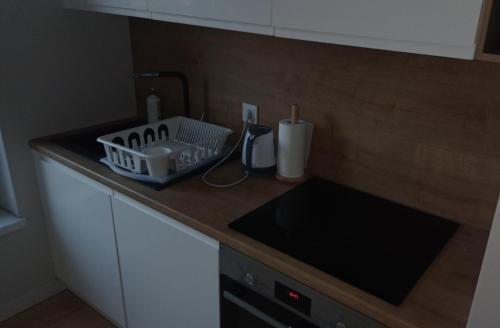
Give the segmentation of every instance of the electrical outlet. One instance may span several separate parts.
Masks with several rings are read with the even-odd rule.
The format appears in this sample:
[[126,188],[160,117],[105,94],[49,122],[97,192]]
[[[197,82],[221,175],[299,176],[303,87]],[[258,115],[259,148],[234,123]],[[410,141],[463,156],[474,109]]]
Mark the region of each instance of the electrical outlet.
[[258,107],[255,105],[244,103],[242,103],[242,120],[245,122],[249,121],[250,123],[254,124],[258,124]]

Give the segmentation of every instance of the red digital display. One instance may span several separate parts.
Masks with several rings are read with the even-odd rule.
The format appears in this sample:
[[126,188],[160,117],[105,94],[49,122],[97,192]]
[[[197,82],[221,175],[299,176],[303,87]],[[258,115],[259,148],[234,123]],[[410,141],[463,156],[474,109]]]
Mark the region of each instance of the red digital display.
[[289,297],[297,301],[299,300],[299,294],[293,291],[289,291],[288,293]]
[[311,299],[308,297],[284,285],[277,281],[275,281],[275,297],[282,302],[309,316],[311,311]]

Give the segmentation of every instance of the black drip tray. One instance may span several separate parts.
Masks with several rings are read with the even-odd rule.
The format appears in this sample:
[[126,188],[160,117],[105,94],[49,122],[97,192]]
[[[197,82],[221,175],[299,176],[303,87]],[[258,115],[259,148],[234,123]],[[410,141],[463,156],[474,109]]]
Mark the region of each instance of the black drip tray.
[[263,243],[395,305],[401,304],[407,295],[459,227],[456,223],[318,178],[313,178],[229,225],[229,227]]

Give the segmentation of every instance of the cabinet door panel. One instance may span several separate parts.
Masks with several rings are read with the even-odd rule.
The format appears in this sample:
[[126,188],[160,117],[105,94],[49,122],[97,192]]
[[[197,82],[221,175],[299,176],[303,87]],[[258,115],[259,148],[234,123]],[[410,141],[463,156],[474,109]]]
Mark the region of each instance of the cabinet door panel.
[[113,200],[113,210],[115,219],[117,238],[122,274],[124,294],[129,328],[183,327],[190,328],[219,328],[219,318],[218,243],[211,239],[167,217],[121,195],[117,195]]
[[271,0],[254,0],[252,1],[244,0],[154,0],[149,0],[149,9],[154,12],[203,18],[219,20],[264,25],[270,25],[271,21]]
[[40,193],[43,200],[50,237],[52,252],[57,276],[73,291],[117,324],[124,327],[125,319],[119,272],[111,207],[110,190],[51,160],[38,160],[37,169],[38,169]]
[[147,5],[146,0],[84,0],[86,4],[90,5],[91,6],[99,6],[112,7],[128,9],[143,10],[147,10]]
[[482,0],[361,0],[274,0],[273,9],[273,26],[284,28],[365,37],[405,41],[423,42],[462,46],[469,46],[474,44]]

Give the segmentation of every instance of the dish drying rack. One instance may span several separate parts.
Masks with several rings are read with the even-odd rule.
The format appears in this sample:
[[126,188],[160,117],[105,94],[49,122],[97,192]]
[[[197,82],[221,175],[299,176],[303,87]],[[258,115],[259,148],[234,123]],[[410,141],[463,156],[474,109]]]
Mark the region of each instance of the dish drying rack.
[[96,140],[104,146],[106,157],[100,160],[116,173],[134,179],[142,181],[163,184],[187,174],[194,170],[212,163],[222,157],[224,145],[228,136],[233,133],[231,129],[181,116],[180,116],[102,136]]

